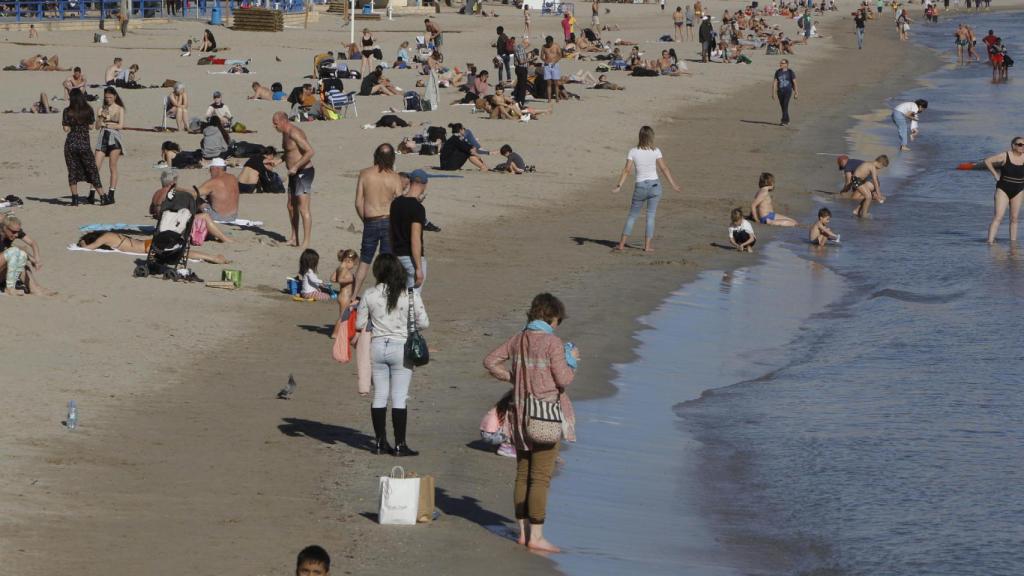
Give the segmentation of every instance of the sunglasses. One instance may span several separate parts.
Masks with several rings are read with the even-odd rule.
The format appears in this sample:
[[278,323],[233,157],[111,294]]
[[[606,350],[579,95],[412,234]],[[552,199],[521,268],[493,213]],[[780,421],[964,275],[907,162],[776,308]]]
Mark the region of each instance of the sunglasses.
[[1014,142],[1013,145],[1019,147],[1024,146],[1024,142]]
[[18,234],[22,231],[20,229],[16,230],[13,229],[8,227],[5,227],[5,231],[8,233],[13,234]]

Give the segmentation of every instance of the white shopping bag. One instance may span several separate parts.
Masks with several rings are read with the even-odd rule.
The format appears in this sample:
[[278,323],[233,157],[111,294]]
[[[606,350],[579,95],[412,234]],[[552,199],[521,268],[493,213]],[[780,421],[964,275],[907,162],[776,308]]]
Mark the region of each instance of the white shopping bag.
[[[390,476],[380,476],[379,481],[379,514],[378,519],[380,524],[415,525],[417,521],[420,485],[420,478],[405,478],[405,470],[400,466],[394,466]],[[396,475],[396,471],[400,472],[400,476]]]

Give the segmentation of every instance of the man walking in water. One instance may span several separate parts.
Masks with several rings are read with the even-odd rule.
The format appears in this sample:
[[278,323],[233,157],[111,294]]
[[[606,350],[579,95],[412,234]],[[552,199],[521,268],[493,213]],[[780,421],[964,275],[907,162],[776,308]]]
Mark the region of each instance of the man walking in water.
[[560,99],[559,94],[558,86],[561,76],[559,63],[563,56],[563,52],[561,46],[555,43],[552,36],[547,36],[544,44],[541,50],[541,57],[544,63],[543,68],[544,73],[543,78],[547,83],[547,95],[549,104],[552,100],[553,93],[556,100]]
[[[273,115],[273,124],[276,130],[282,134],[283,157],[288,171],[287,206],[291,230],[291,235],[288,243],[292,246],[299,246],[304,249],[308,248],[310,240],[312,223],[310,208],[310,197],[315,172],[311,160],[315,153],[303,130],[292,124],[285,112],[279,111]],[[303,237],[300,246],[298,229],[300,216],[302,221]]]
[[359,266],[356,272],[353,294],[358,297],[361,293],[361,288],[376,253],[391,254],[392,250],[390,238],[390,213],[392,201],[402,194],[404,188],[399,174],[394,171],[395,151],[391,144],[384,143],[377,147],[373,156],[373,166],[361,170],[358,176],[355,200],[355,209],[363,223],[363,227]]

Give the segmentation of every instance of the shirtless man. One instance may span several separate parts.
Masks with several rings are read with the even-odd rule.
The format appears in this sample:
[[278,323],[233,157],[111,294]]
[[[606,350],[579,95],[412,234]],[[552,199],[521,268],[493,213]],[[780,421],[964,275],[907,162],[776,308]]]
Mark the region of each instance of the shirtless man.
[[441,29],[434,20],[428,18],[424,20],[426,34],[428,43],[433,42],[435,49],[439,51],[441,50],[443,43],[443,37]]
[[[166,199],[168,194],[173,190],[176,193],[182,193],[195,196],[196,192],[178,187],[177,177],[176,173],[170,170],[166,170],[161,173],[161,187],[155,191],[152,197],[149,212],[152,217],[159,219],[161,206]],[[220,228],[214,221],[207,212],[201,212],[195,216],[196,220],[203,220],[206,226],[208,238],[212,238],[223,243],[233,243],[234,241],[224,234]]]
[[384,143],[376,148],[373,159],[374,165],[361,170],[358,176],[355,200],[355,209],[363,224],[362,240],[360,254],[360,262],[356,274],[353,293],[358,297],[361,292],[361,288],[378,248],[381,254],[391,254],[390,231],[390,223],[389,219],[391,202],[403,193],[404,188],[399,174],[394,171],[395,151],[390,144]]
[[87,81],[80,67],[75,67],[71,76],[66,79],[63,83],[66,102],[70,97],[70,91],[77,88],[84,94],[87,94],[86,89]]
[[273,101],[273,94],[270,89],[263,86],[258,82],[253,82],[252,85],[253,94],[247,97],[250,100],[264,100]]
[[561,99],[558,89],[558,84],[561,78],[559,62],[564,55],[561,46],[555,43],[552,36],[546,36],[544,45],[541,50],[541,57],[544,63],[543,68],[544,73],[543,78],[547,84],[547,96],[549,104],[552,100],[553,93],[556,100]]
[[775,180],[773,174],[765,172],[761,174],[759,180],[759,189],[755,196],[751,206],[751,213],[754,219],[760,223],[765,225],[769,225],[791,227],[797,225],[797,221],[791,218],[776,213],[774,207],[771,192],[775,187]]
[[881,193],[880,182],[878,172],[889,165],[889,158],[885,155],[880,155],[872,162],[863,162],[852,171],[850,184],[840,193],[851,192],[851,199],[860,201],[858,207],[853,211],[853,215],[859,217],[867,217],[872,202],[884,203],[886,197]]
[[18,67],[23,70],[34,71],[46,71],[59,70],[58,57],[55,55],[49,58],[46,57],[41,54],[38,54],[31,57],[21,60]]
[[239,187],[236,177],[226,172],[226,162],[221,158],[215,158],[209,163],[210,179],[195,188],[198,198],[201,198],[207,202],[203,209],[214,221],[232,221],[238,217],[239,194]]
[[298,232],[299,220],[301,215],[303,230],[301,248],[305,249],[309,246],[312,224],[310,209],[310,198],[315,171],[311,161],[315,153],[303,130],[294,125],[289,121],[286,113],[278,111],[273,115],[273,124],[276,130],[282,134],[282,145],[284,161],[288,170],[287,205],[291,230],[289,245],[300,246]]
[[106,85],[113,85],[116,79],[121,72],[123,60],[119,57],[115,57],[111,66],[106,69],[104,80]]

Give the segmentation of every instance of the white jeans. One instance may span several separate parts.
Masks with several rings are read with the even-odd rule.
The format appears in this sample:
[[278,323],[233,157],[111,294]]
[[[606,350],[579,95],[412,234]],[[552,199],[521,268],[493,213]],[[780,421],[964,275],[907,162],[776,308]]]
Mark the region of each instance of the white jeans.
[[373,408],[386,408],[390,397],[392,409],[405,409],[413,371],[405,365],[404,350],[406,340],[389,337],[372,338],[372,358]]
[[[407,273],[407,288],[413,288],[415,284],[415,267],[414,269],[412,258],[408,256],[397,256]],[[424,284],[427,274],[427,260],[425,256],[420,257],[424,280]],[[414,290],[418,292],[422,290],[422,285]]]

